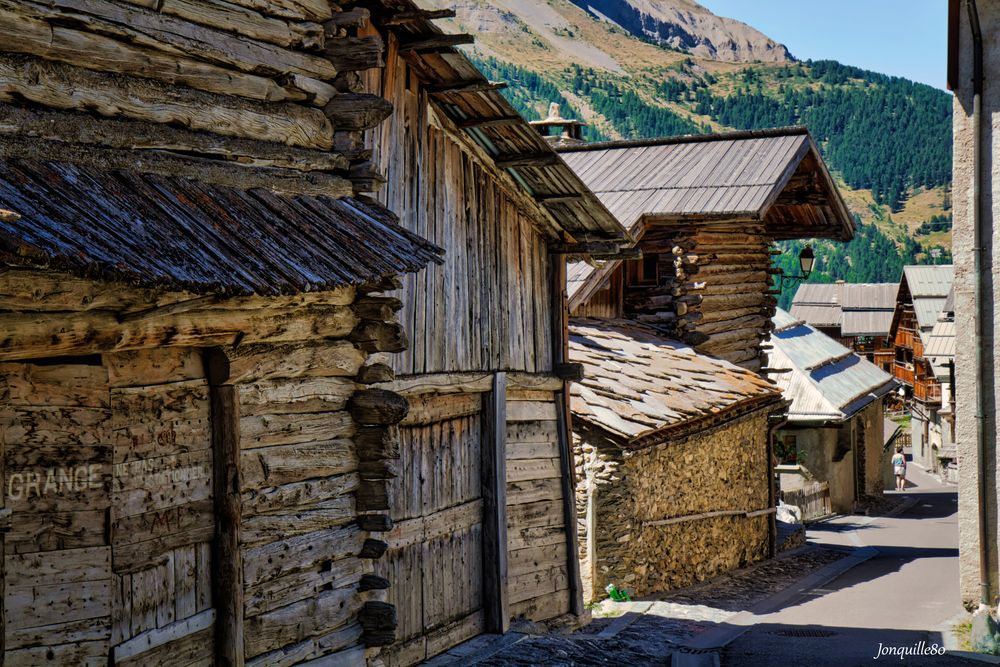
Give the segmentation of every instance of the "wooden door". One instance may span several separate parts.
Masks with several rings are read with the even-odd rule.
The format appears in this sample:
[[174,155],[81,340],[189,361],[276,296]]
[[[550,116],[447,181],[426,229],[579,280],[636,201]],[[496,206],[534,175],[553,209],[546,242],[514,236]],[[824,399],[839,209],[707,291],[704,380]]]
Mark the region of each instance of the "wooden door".
[[111,592],[113,584],[109,518],[113,452],[107,369],[98,364],[0,364],[0,441],[3,447],[3,501],[11,513],[11,528],[4,545],[5,574],[4,607],[5,663],[8,667],[45,664],[107,665],[111,627]]
[[[395,526],[389,536],[389,552],[376,564],[379,574],[390,579],[389,602],[396,605],[399,621],[396,644],[387,652],[389,665],[413,665],[483,632],[482,559],[483,502],[481,488],[480,420],[481,396],[473,394],[436,397],[412,401],[411,415],[401,428],[400,474],[392,486],[390,499]],[[437,418],[429,423],[414,423]]]
[[213,457],[209,390],[199,349],[170,348],[108,355],[114,451],[111,518],[113,584],[111,650],[115,667],[211,664],[213,659],[215,613],[212,602],[212,542],[215,530],[213,499]]

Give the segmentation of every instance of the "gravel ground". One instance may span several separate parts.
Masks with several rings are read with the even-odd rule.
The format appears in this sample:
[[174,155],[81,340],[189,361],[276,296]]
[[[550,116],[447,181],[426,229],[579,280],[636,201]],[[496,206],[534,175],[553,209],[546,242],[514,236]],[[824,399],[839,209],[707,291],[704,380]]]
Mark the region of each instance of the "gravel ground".
[[[475,663],[484,667],[584,667],[604,665],[670,665],[672,652],[694,653],[680,645],[793,584],[816,570],[845,556],[846,552],[817,548],[809,548],[780,558],[764,562],[717,578],[699,585],[630,603],[605,602],[594,608],[594,621],[574,634],[529,636],[487,658]],[[638,616],[622,629],[621,614],[632,614]]]

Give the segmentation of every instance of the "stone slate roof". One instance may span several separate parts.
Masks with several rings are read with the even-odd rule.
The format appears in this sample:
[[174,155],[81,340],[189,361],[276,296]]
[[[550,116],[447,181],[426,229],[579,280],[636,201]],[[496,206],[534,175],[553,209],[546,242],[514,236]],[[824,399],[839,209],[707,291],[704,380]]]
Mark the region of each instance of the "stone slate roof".
[[651,329],[627,320],[603,320],[576,318],[569,323],[570,360],[584,364],[584,380],[571,386],[571,406],[574,419],[602,430],[627,449],[658,444],[668,438],[698,431],[763,406],[782,402],[780,392],[771,384],[756,374],[725,361],[699,353],[681,342],[663,338]]
[[122,170],[101,170],[69,163],[9,158],[0,160],[0,208],[12,213],[0,217],[0,263],[47,267],[91,278],[201,293],[274,295],[313,291],[367,282],[389,275],[419,270],[430,262],[440,262],[443,250],[399,226],[393,213],[369,200],[281,194],[262,189],[242,190],[188,179]]
[[786,372],[775,373],[773,377],[787,400],[792,401],[787,415],[790,422],[838,422],[846,420],[878,398],[893,390],[898,384],[890,375],[826,335],[780,308],[772,319],[776,326],[767,343],[773,348],[768,352],[768,367]]

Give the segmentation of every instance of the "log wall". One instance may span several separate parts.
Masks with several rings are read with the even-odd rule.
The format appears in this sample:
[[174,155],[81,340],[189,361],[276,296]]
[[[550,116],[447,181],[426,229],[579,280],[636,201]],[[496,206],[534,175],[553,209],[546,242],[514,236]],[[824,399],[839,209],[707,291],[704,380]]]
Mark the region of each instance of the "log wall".
[[645,233],[639,244],[647,258],[655,256],[657,261],[656,276],[638,280],[634,266],[644,260],[634,260],[625,266],[624,306],[628,316],[662,329],[665,333],[695,346],[698,350],[727,360],[756,372],[763,366],[760,344],[773,328],[771,317],[775,314],[776,300],[772,292],[772,274],[769,241],[762,226],[746,222],[737,226],[715,225],[711,227],[667,227],[652,225]]
[[268,172],[285,188],[309,187],[320,182],[328,195],[371,190],[378,182],[356,140],[358,132],[384,119],[385,101],[356,92],[357,72],[382,65],[383,45],[378,39],[358,39],[356,21],[343,21],[343,7],[326,0],[214,0],[209,3],[186,0],[81,0],[23,1],[5,0],[0,3],[0,32],[7,36],[0,48],[1,141],[23,144],[26,137],[48,139],[76,148],[75,159],[105,161],[121,148],[133,155],[147,154],[146,170],[165,168],[164,158],[198,159],[209,168],[200,177],[211,180],[222,165],[250,175]]
[[[4,354],[20,360],[0,364],[0,430],[4,500],[13,524],[5,540],[6,665],[33,665],[53,658],[64,664],[167,665],[213,664],[222,651],[249,665],[290,665],[322,660],[359,665],[395,639],[396,612],[386,600],[389,582],[373,573],[387,545],[378,537],[390,528],[388,487],[400,449],[397,424],[409,410],[405,398],[370,383],[392,379],[391,370],[370,358],[393,343],[369,335],[374,328],[392,328],[395,303],[376,292],[397,283],[336,290],[300,298],[200,300],[185,313],[188,322],[215,322],[218,329],[171,327],[172,312],[150,311],[150,304],[184,297],[107,285],[101,288],[67,276],[13,268],[0,277],[0,312],[18,306],[33,335],[9,331]],[[57,338],[74,320],[103,316],[106,337]],[[278,326],[268,335],[255,328],[268,305]],[[21,287],[33,284],[33,297],[51,290],[60,296],[32,303]],[[470,468],[468,482],[454,494],[475,492],[479,472]],[[456,480],[460,461],[440,476]],[[234,457],[233,477],[224,474],[229,456]],[[233,446],[220,449],[220,432]],[[231,534],[235,550],[221,547]]]

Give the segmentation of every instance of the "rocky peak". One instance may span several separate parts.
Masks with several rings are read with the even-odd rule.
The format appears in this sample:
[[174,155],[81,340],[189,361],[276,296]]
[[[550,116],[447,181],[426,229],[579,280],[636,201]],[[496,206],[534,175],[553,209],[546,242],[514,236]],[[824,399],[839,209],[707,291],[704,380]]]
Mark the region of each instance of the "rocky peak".
[[634,35],[711,59],[735,62],[784,62],[795,60],[786,47],[744,23],[716,15],[692,0],[570,0],[575,4],[600,19],[611,21]]

